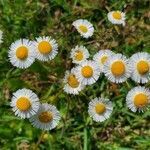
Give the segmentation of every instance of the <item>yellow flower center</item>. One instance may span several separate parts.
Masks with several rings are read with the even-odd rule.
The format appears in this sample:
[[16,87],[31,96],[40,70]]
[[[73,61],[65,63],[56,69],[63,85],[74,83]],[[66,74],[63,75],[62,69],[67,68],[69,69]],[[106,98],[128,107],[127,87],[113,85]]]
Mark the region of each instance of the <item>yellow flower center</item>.
[[103,64],[107,61],[108,57],[109,56],[103,56],[100,61],[101,61],[102,65]]
[[104,104],[102,103],[98,103],[97,105],[96,103],[95,110],[97,114],[101,114],[105,112],[106,110],[106,108]]
[[148,103],[148,99],[147,95],[146,95],[142,93],[138,94],[134,97],[134,103],[136,107],[140,108],[145,107]]
[[79,27],[80,31],[84,32],[82,33],[87,33],[88,30],[86,26],[84,25],[80,25]]
[[38,44],[38,48],[40,52],[40,53],[45,54],[49,54],[52,50],[52,46],[49,42],[45,41],[43,41]]
[[120,76],[124,74],[125,72],[125,66],[123,62],[121,61],[117,61],[113,63],[111,67],[111,71],[114,76]]
[[21,111],[27,111],[31,106],[30,100],[28,98],[24,97],[20,97],[17,101],[16,104],[17,108]]
[[24,46],[21,46],[17,48],[16,52],[16,56],[18,59],[22,59],[22,60],[27,58],[28,56],[28,48]]
[[88,66],[84,66],[81,71],[83,76],[86,78],[90,78],[93,74],[93,70],[92,67]]
[[46,112],[41,112],[39,116],[38,117],[40,121],[40,122],[44,123],[48,123],[48,122],[52,121],[53,118],[53,114],[50,112],[44,111]]
[[76,77],[74,76],[76,75],[71,74],[70,76],[69,74],[68,80],[68,84],[73,88],[77,88],[79,85],[79,83]]
[[150,67],[149,66],[148,62],[142,60],[140,61],[139,61],[137,65],[137,69],[139,73],[139,74],[143,75],[149,72]]
[[122,12],[116,11],[115,12],[114,11],[112,15],[114,16],[112,17],[118,20],[120,20],[122,18],[121,13]]
[[77,51],[75,55],[75,59],[78,61],[81,61],[83,58],[83,52],[79,51]]

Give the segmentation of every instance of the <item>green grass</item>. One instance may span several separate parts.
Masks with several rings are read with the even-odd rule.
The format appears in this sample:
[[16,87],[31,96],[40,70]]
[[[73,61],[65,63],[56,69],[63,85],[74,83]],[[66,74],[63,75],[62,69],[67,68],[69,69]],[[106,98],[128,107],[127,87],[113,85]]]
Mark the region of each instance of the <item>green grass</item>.
[[[73,0],[71,1],[61,0],[0,0],[0,27],[4,34],[4,41],[0,48],[0,149],[4,150],[23,149],[25,146],[27,149],[76,150],[96,150],[100,149],[105,150],[148,150],[150,146],[150,112],[148,111],[142,114],[130,112],[125,104],[125,98],[128,91],[137,84],[129,79],[126,83],[116,85],[112,84],[102,75],[96,84],[91,86],[87,86],[80,95],[76,96],[68,95],[62,91],[63,86],[62,79],[66,70],[74,67],[69,58],[71,48],[77,45],[82,44],[87,47],[92,57],[99,49],[104,49],[108,48],[116,52],[124,54],[129,57],[136,52],[143,51],[150,52],[149,37],[149,4],[148,0],[143,1],[137,0],[86,0]],[[32,127],[28,120],[21,120],[14,115],[9,105],[12,93],[18,89],[24,87],[29,88],[39,95],[41,102],[45,102],[55,104],[60,111],[62,116],[61,122],[56,129],[48,132],[43,132],[40,130]],[[45,63],[37,61],[29,68],[25,70],[18,69],[12,66],[8,59],[8,50],[11,43],[20,38],[28,38],[33,41],[36,36],[46,35],[51,36],[56,39],[59,45],[59,52],[57,56],[54,60]],[[95,123],[88,115],[87,110],[89,100],[97,96],[104,96],[110,98],[114,106],[114,111],[110,118],[103,123]],[[79,18],[83,18],[87,19],[94,24],[95,32],[91,39],[83,39],[72,27],[72,22]],[[126,21],[126,27],[118,26],[117,31],[114,25],[107,20],[107,13],[111,10],[125,10],[127,18]],[[150,87],[150,82],[144,86]]]

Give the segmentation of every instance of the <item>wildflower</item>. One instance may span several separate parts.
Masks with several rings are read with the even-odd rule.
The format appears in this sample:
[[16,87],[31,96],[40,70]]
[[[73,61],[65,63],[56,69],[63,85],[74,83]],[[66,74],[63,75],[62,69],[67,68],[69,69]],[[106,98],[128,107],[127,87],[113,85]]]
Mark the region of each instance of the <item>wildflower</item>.
[[37,55],[36,56],[37,59],[42,61],[46,61],[54,59],[55,55],[56,56],[58,52],[58,45],[56,41],[57,40],[55,40],[48,36],[42,36],[44,37],[39,37],[35,39],[37,40],[32,43],[34,43]]
[[127,106],[131,111],[135,112],[137,111],[142,112],[147,109],[149,104],[150,104],[150,90],[147,88],[139,86],[138,86],[134,88],[129,91],[126,97],[126,102]]
[[57,126],[60,120],[60,114],[56,107],[54,105],[46,104],[48,103],[44,103],[42,104],[41,104],[39,109],[37,113],[29,119],[29,120],[33,126],[39,128],[43,130],[51,130]]
[[132,56],[130,59],[130,63],[132,70],[131,77],[135,82],[139,83],[143,83],[143,84],[148,82],[149,80],[150,82],[150,54],[149,54],[145,52],[139,52],[133,55]]
[[98,51],[93,57],[93,60],[97,62],[99,65],[101,72],[103,72],[103,68],[105,63],[106,63],[110,56],[112,56],[114,54],[111,50],[105,49],[107,50],[102,50]]
[[124,13],[120,11],[112,11],[110,12],[109,12],[107,16],[108,16],[108,19],[111,23],[116,24],[122,24],[124,27],[125,23],[125,13]]
[[84,61],[88,58],[89,58],[89,53],[87,49],[83,46],[79,46],[77,45],[76,47],[71,50],[71,57],[73,61],[73,63],[78,64],[82,63]]
[[111,114],[113,110],[112,102],[107,99],[101,98],[96,98],[94,99],[89,103],[88,112],[90,116],[91,117],[92,117],[94,121],[98,122],[102,122],[110,117]]
[[35,50],[32,42],[27,39],[20,39],[11,44],[10,48],[9,49],[8,56],[10,61],[13,66],[24,69],[24,68],[28,68],[35,60]]
[[39,104],[39,99],[35,93],[28,89],[23,88],[18,90],[14,93],[13,94],[12,101],[11,99],[11,104],[10,104],[12,108],[12,110],[16,113],[14,114],[24,119],[27,118],[29,118],[34,115],[38,111],[40,103]]
[[86,85],[90,85],[96,82],[98,79],[100,75],[100,69],[97,63],[94,61],[88,60],[90,61],[85,61],[82,63],[77,67],[76,66],[76,71],[75,71],[77,79],[83,84]]
[[64,91],[67,93],[77,95],[75,94],[79,94],[79,93],[83,88],[84,90],[84,85],[81,84],[81,82],[79,82],[75,74],[75,69],[74,68],[70,71],[66,71],[65,77],[64,80],[64,85],[65,83],[64,87]]
[[108,61],[104,64],[104,71],[105,75],[108,79],[109,80],[112,82],[117,83],[121,83],[126,81],[127,79],[128,78],[129,78],[131,73],[131,69],[130,69],[128,60],[124,55],[120,54],[116,54],[116,55],[111,56]]
[[94,32],[94,28],[92,24],[88,21],[84,19],[79,19],[75,21],[74,20],[73,25],[81,35],[82,36],[85,38],[88,38],[92,36]]

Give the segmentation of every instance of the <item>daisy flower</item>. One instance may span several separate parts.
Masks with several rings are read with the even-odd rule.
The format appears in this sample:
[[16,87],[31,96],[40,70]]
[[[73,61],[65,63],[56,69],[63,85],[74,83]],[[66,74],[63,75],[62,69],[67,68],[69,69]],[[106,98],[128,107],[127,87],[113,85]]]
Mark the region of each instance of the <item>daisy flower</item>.
[[79,19],[75,21],[74,20],[73,25],[81,35],[82,37],[87,38],[91,37],[92,36],[94,32],[94,28],[92,24],[88,21],[84,19]]
[[51,60],[57,55],[58,51],[58,44],[55,42],[57,41],[48,36],[42,36],[44,37],[40,37],[36,38],[36,41],[34,43],[37,55],[36,56],[38,60],[42,61],[46,61]]
[[109,12],[107,16],[108,16],[108,19],[111,23],[116,24],[122,24],[124,27],[125,23],[125,13],[124,13],[120,11],[112,11],[110,12]]
[[143,83],[143,84],[148,82],[149,80],[150,82],[150,54],[149,54],[145,52],[139,52],[133,55],[132,56],[130,59],[130,63],[132,70],[131,77],[135,82],[139,83]]
[[74,94],[75,95],[79,94],[80,91],[84,89],[84,85],[81,84],[81,82],[79,82],[75,74],[75,69],[74,68],[70,71],[66,71],[64,79],[64,85],[65,83],[64,87],[64,91],[69,94]]
[[111,56],[108,61],[104,64],[104,72],[106,77],[112,82],[116,83],[120,83],[124,82],[130,77],[131,71],[130,67],[129,66],[129,62],[127,58],[125,58],[127,57],[121,54],[116,54],[112,56]]
[[9,49],[8,56],[10,61],[13,66],[20,68],[28,68],[35,60],[35,51],[33,43],[27,39],[20,39],[11,44],[10,48]]
[[41,104],[38,112],[33,116],[29,119],[29,120],[34,127],[44,130],[51,130],[57,126],[60,120],[60,114],[56,107],[52,105],[46,103],[42,103],[44,104]]
[[86,85],[90,85],[96,82],[98,79],[100,75],[100,69],[97,63],[94,61],[88,60],[90,61],[85,61],[78,66],[76,67],[75,72],[77,78],[82,84]]
[[134,88],[129,91],[126,97],[126,102],[127,106],[131,111],[135,112],[137,111],[142,112],[147,109],[149,104],[150,104],[150,90],[147,88],[139,86],[138,86]]
[[0,44],[4,41],[2,40],[3,38],[3,33],[0,29]]
[[89,53],[87,49],[83,46],[79,46],[77,45],[76,47],[71,50],[71,57],[73,61],[73,63],[78,64],[82,63],[84,61],[88,58],[89,58]]
[[94,99],[89,103],[88,112],[91,118],[93,118],[94,121],[98,122],[102,122],[110,117],[111,114],[113,110],[113,107],[112,102],[107,99],[101,98],[96,98]]
[[28,89],[23,88],[18,90],[14,93],[13,92],[13,97],[12,97],[10,105],[12,108],[13,112],[15,112],[15,115],[20,117],[24,119],[26,118],[30,118],[32,116],[36,114],[39,108],[40,102],[39,104],[39,99],[35,93]]
[[103,72],[103,69],[104,65],[111,55],[112,56],[114,54],[111,50],[105,49],[107,50],[101,50],[98,52],[93,56],[93,60],[97,62],[99,65],[101,72]]

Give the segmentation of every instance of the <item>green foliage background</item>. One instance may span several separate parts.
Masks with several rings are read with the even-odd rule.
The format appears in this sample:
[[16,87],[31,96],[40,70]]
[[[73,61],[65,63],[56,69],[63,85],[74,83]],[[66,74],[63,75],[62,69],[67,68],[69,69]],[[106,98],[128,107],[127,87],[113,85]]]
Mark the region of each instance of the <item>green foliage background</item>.
[[[149,21],[150,17],[149,4],[148,0],[74,0],[70,1],[64,0],[0,0],[0,28],[4,33],[3,42],[0,46],[0,150],[30,149],[73,150],[95,150],[99,149],[104,150],[130,150],[134,149],[141,150],[148,150],[150,147],[150,112],[148,111],[142,114],[130,112],[125,103],[125,98],[128,91],[137,84],[129,79],[126,83],[116,85],[111,83],[102,75],[96,84],[86,87],[84,91],[78,96],[68,95],[63,92],[63,88],[62,79],[66,70],[74,67],[69,57],[71,48],[77,45],[82,44],[87,47],[92,57],[99,49],[104,49],[108,48],[116,52],[122,53],[129,57],[134,53],[141,51],[145,51],[150,52],[149,41],[150,30]],[[45,102],[53,104],[60,110],[62,117],[61,121],[57,128],[48,132],[43,132],[40,130],[32,127],[28,120],[21,120],[14,115],[9,105],[12,93],[23,87],[29,88],[39,95],[41,102]],[[7,52],[11,43],[20,38],[28,38],[31,40],[42,35],[46,35],[51,36],[56,39],[59,45],[59,53],[54,60],[47,62],[36,61],[31,67],[25,70],[18,69],[12,66],[9,61]],[[97,96],[104,96],[109,98],[113,102],[114,108],[113,114],[108,120],[103,123],[98,123],[94,122],[89,117],[87,111],[89,100]],[[79,18],[83,18],[87,19],[94,24],[95,32],[93,37],[89,39],[83,39],[72,26],[72,22]],[[127,23],[125,27],[119,26],[115,26],[107,20],[107,13],[112,10],[123,10],[126,14],[126,21]],[[150,87],[150,82],[144,86]]]

